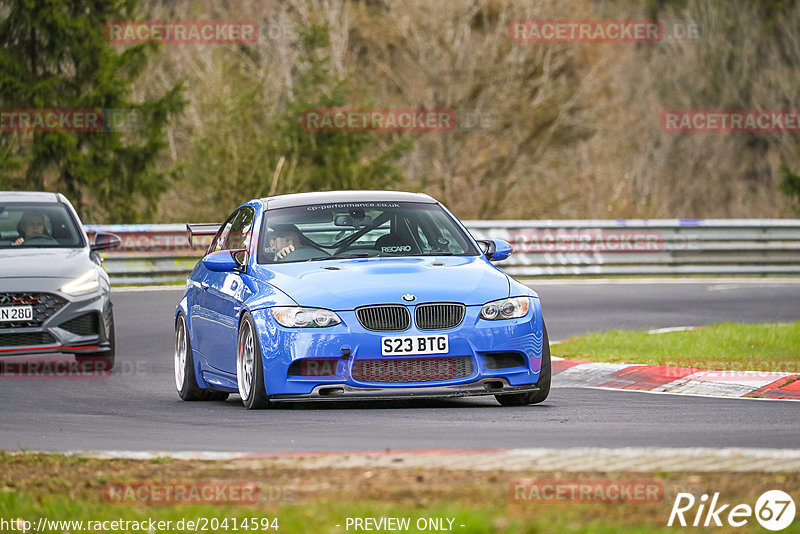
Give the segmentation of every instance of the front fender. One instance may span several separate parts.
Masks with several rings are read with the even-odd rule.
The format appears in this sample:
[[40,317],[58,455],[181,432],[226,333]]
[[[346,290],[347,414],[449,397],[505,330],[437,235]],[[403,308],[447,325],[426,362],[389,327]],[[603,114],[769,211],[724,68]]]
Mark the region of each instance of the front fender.
[[244,308],[251,312],[275,306],[298,306],[297,302],[290,297],[285,293],[269,283],[253,277],[247,277],[247,284],[252,293],[250,297],[244,302]]
[[530,287],[524,284],[509,276],[510,292],[509,296],[520,296],[525,295],[533,297],[539,299],[538,293]]
[[177,321],[178,314],[182,312],[187,319],[187,325],[189,320],[188,305],[188,297],[186,293],[184,294],[178,304],[177,304],[174,316],[174,320]]

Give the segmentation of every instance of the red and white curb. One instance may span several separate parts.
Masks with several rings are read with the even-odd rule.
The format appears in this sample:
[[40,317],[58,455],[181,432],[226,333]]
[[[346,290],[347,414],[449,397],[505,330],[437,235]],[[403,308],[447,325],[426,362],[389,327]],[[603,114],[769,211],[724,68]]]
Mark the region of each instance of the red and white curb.
[[766,399],[800,400],[800,374],[785,372],[737,371],[719,371],[682,367],[616,363],[601,363],[562,359],[553,357],[552,362],[554,387],[593,387],[692,395],[727,397],[742,397]]

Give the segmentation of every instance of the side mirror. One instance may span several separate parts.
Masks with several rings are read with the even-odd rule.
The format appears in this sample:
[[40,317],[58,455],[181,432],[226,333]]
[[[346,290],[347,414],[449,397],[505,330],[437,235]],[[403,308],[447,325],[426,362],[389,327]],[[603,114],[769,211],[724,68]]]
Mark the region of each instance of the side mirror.
[[507,259],[512,252],[512,246],[506,241],[498,239],[494,239],[492,240],[482,240],[478,242],[481,247],[481,250],[485,255],[489,261],[501,261]]
[[94,244],[90,245],[91,251],[106,250],[119,247],[121,244],[121,239],[118,235],[111,233],[96,233]]
[[246,264],[246,249],[232,251],[228,250],[217,251],[204,256],[201,261],[209,271],[219,272],[228,272],[243,269]]

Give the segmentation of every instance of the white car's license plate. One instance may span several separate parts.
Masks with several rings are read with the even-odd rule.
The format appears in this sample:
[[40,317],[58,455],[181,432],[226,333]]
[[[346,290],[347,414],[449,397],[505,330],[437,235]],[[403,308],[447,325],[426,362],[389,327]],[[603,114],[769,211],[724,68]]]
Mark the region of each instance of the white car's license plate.
[[8,307],[0,307],[0,322],[29,321],[33,319],[33,306],[12,306]]
[[431,335],[429,336],[407,336],[385,337],[382,340],[382,356],[417,354],[427,355],[432,354],[443,354],[449,352],[448,335]]

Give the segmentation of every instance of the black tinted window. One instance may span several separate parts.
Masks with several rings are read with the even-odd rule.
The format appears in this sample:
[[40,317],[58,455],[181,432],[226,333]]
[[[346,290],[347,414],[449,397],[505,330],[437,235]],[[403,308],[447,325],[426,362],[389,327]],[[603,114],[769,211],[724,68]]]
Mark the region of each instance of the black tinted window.
[[252,232],[255,212],[253,208],[249,207],[243,207],[236,212],[222,225],[215,238],[210,249],[211,251],[226,250],[235,250],[248,248],[250,239]]

